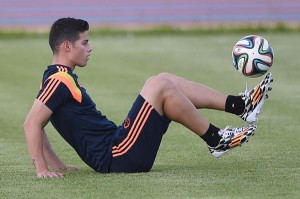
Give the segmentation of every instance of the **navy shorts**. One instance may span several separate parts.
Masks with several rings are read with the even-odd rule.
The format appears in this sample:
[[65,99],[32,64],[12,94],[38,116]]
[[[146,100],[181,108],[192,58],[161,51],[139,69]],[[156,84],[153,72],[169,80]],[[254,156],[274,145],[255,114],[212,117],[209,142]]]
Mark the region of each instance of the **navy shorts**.
[[169,125],[170,121],[167,117],[159,115],[159,113],[140,95],[139,95],[133,105],[122,125],[118,127],[113,139],[112,155],[112,159],[110,168],[110,172],[146,172],[150,171],[152,167],[163,136],[167,129]]

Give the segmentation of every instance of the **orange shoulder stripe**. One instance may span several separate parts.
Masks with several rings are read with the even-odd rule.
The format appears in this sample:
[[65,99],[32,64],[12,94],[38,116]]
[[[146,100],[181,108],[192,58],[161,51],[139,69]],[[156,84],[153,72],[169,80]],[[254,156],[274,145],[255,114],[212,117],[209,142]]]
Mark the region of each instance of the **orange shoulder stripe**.
[[81,103],[82,99],[82,94],[80,90],[77,86],[73,78],[68,73],[64,72],[57,72],[49,77],[49,78],[54,79],[56,79],[63,83],[67,86],[71,93],[74,99]]
[[55,85],[59,82],[54,80],[55,79],[50,79],[50,80],[47,85],[46,87],[41,94],[38,99],[44,103],[46,103],[46,99],[45,101],[46,97],[48,100],[48,97],[49,93],[53,93],[51,91],[55,88],[57,87]]
[[54,92],[55,90],[61,82],[65,84],[68,88],[72,95],[75,100],[81,103],[82,101],[82,94],[80,90],[77,86],[74,80],[68,73],[64,72],[57,72],[49,77],[48,79],[50,80],[48,84],[43,92],[39,97],[38,99],[42,101],[44,103],[48,102],[47,101],[51,96]]
[[54,79],[53,84],[44,97],[42,101],[44,101],[46,103],[48,100],[52,95],[58,86],[59,85],[59,81],[58,80],[55,80]]

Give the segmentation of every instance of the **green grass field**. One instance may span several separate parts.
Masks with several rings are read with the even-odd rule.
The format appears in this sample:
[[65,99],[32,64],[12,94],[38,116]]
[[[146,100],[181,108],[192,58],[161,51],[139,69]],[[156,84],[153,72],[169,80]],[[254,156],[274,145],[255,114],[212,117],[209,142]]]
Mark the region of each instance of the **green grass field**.
[[[150,173],[130,174],[104,174],[96,173],[83,163],[75,153],[49,124],[46,129],[54,148],[65,163],[79,166],[81,171],[66,173],[63,179],[37,179],[27,153],[23,128],[23,122],[38,91],[42,73],[52,58],[46,37],[30,38],[0,38],[0,58],[1,62],[0,85],[1,90],[0,105],[0,198],[151,198],[263,198],[300,198],[300,138],[299,133],[300,91],[299,87],[300,79],[300,37],[299,33],[263,33],[275,50],[275,62],[271,70],[274,78],[273,89],[261,113],[256,134],[249,142],[219,160],[213,158],[202,140],[179,124],[172,123],[164,138],[155,163]],[[118,124],[122,122],[144,82],[150,76],[165,71],[177,74],[186,78],[206,84],[218,90],[231,94],[237,94],[244,91],[246,81],[251,88],[263,78],[248,79],[244,77],[235,70],[231,62],[231,50],[236,41],[246,34],[225,34],[174,35],[120,36],[92,36],[90,40],[93,50],[88,66],[84,68],[77,68],[75,72],[80,76],[79,80],[87,89],[101,111]],[[221,112],[206,110],[199,110],[203,115],[217,126],[224,127],[229,124],[234,126],[246,124],[237,117]]]

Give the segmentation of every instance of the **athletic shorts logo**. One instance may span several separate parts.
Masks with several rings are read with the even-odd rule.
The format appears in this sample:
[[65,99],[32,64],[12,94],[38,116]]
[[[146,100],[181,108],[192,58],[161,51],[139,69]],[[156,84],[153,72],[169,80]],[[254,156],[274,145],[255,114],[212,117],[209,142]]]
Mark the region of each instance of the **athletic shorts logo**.
[[127,117],[124,122],[124,125],[123,125],[125,129],[129,127],[130,125],[130,119],[131,118]]

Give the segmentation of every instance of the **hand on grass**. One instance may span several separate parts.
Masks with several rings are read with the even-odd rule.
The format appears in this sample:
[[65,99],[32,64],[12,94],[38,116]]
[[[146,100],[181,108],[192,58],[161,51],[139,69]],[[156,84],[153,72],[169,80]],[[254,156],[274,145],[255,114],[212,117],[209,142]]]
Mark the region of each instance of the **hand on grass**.
[[44,170],[45,171],[38,172],[37,175],[38,178],[59,178],[63,177],[63,173],[58,172],[54,171]]
[[55,171],[59,172],[70,171],[75,171],[79,170],[79,168],[75,166],[71,165],[64,165],[63,163],[58,166],[56,164],[55,166],[51,166],[51,168]]
[[79,168],[75,166],[71,165],[65,165],[62,171],[75,171],[79,170]]
[[[45,171],[38,172],[37,175],[38,178],[59,178],[64,177],[64,174],[60,172],[56,171],[55,171],[43,170]],[[71,165],[65,165],[63,169],[60,169],[60,171],[75,171],[79,170],[79,168],[75,166]]]

